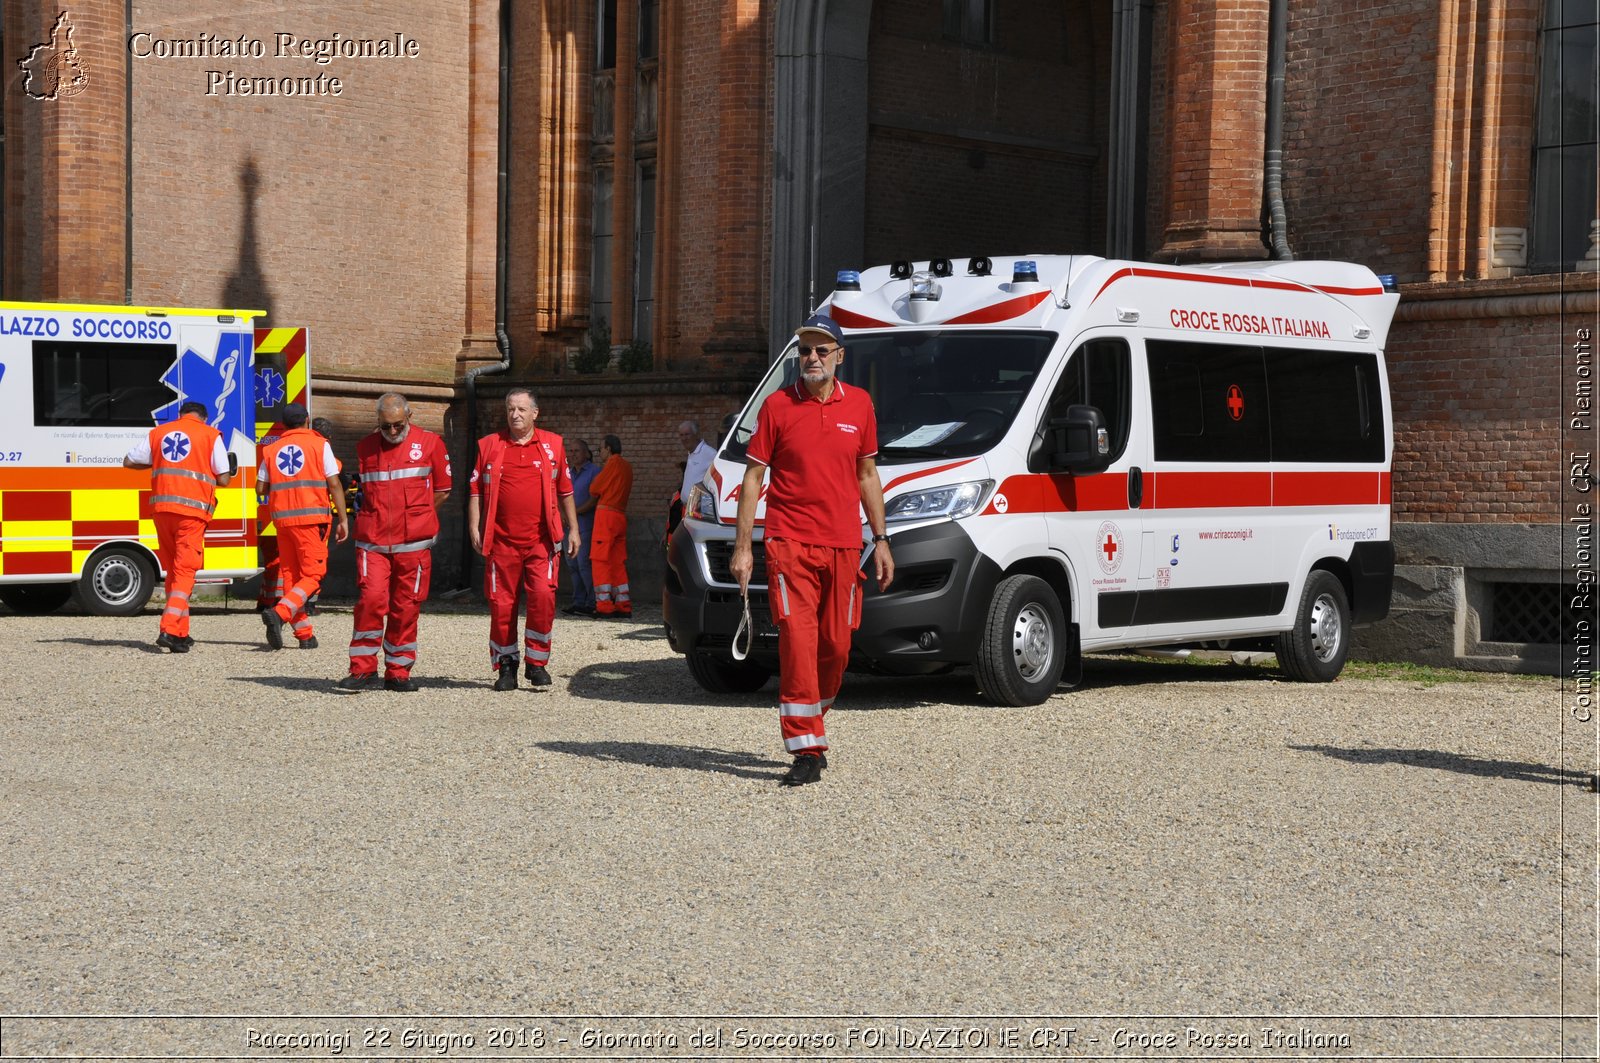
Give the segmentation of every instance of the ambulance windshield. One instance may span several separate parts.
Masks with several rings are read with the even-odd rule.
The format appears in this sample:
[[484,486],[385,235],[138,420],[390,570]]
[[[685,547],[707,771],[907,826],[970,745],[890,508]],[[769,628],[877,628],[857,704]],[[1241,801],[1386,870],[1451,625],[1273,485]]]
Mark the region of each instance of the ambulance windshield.
[[[1007,431],[1058,337],[1053,333],[1036,331],[898,330],[847,336],[846,355],[837,375],[847,384],[865,388],[871,396],[877,413],[880,462],[971,456],[986,451]],[[722,457],[743,462],[762,402],[777,389],[795,384],[799,366],[792,344],[764,378],[756,396],[727,441]]]

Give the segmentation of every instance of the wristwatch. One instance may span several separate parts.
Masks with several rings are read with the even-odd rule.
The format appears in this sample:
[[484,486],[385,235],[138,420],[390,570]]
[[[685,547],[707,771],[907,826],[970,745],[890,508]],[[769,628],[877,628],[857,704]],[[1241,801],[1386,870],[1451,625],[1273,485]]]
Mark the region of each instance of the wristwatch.
[[872,542],[876,543],[880,542],[889,543],[891,537],[887,534],[877,534],[872,537]]

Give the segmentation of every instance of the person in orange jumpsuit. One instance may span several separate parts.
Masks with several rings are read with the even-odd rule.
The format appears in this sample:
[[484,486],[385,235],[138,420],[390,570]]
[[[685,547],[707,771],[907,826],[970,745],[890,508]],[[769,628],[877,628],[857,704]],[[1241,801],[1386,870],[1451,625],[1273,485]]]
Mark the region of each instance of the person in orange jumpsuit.
[[753,526],[764,477],[768,478],[764,538],[770,608],[779,630],[780,678],[779,717],[784,749],[795,758],[781,785],[796,786],[819,781],[829,746],[823,721],[840,688],[848,660],[852,631],[859,625],[862,607],[863,515],[871,531],[871,555],[880,592],[887,589],[895,574],[877,465],[876,415],[868,392],[836,378],[845,355],[843,332],[830,316],[817,313],[797,328],[799,380],[769,396],[760,409],[739,493],[731,573],[745,593],[753,572]]
[[622,444],[616,435],[608,434],[603,439],[599,453],[602,466],[590,487],[591,497],[596,501],[593,539],[590,556],[594,585],[596,614],[601,617],[632,618],[632,609],[626,566],[627,554],[627,523],[626,510],[633,482],[633,471],[630,463],[621,456]]
[[348,538],[348,525],[341,482],[330,442],[306,425],[310,415],[303,405],[291,402],[283,409],[282,422],[286,431],[264,449],[258,468],[256,495],[277,530],[282,591],[280,599],[262,611],[268,645],[275,650],[284,647],[283,626],[290,623],[300,649],[316,648],[317,642],[307,608],[327,571],[329,508],[330,497],[337,516],[333,535],[339,543]]
[[536,427],[538,405],[527,388],[513,388],[506,396],[506,428],[479,439],[468,501],[468,526],[472,547],[485,558],[485,596],[490,606],[490,662],[498,670],[495,691],[515,690],[519,660],[516,611],[519,596],[526,600],[524,642],[526,677],[535,688],[552,685],[547,668],[550,658],[559,559],[557,545],[564,541],[568,558],[575,557],[581,544],[572,486],[562,437]]
[[236,458],[229,454],[217,429],[207,423],[208,409],[204,403],[189,401],[181,405],[179,419],[155,427],[126,453],[123,467],[153,470],[150,507],[158,538],[157,556],[165,577],[166,600],[156,644],[172,653],[185,653],[191,649],[189,600],[198,570],[202,567],[205,531],[215,509],[216,487],[228,485],[236,468]]

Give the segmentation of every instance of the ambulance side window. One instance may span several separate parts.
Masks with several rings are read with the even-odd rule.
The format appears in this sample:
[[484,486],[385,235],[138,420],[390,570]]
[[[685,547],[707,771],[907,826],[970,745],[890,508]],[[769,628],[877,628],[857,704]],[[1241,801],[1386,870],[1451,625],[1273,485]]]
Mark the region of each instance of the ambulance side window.
[[1272,450],[1274,461],[1309,462],[1382,462],[1386,439],[1376,354],[1266,348],[1268,377],[1271,394]]
[[161,383],[161,378],[176,360],[176,345],[58,341],[39,341],[33,346],[34,423],[39,426],[150,427],[154,424],[153,411],[172,402],[176,394]]
[[1122,454],[1128,439],[1131,406],[1130,357],[1127,341],[1117,338],[1100,338],[1088,341],[1074,351],[1053,392],[1047,408],[1046,420],[1064,417],[1069,407],[1080,404],[1094,406],[1102,412],[1111,444],[1111,462]]
[[1149,340],[1146,344],[1151,385],[1154,455],[1157,461],[1264,462],[1270,459],[1270,413],[1262,354],[1260,347]]

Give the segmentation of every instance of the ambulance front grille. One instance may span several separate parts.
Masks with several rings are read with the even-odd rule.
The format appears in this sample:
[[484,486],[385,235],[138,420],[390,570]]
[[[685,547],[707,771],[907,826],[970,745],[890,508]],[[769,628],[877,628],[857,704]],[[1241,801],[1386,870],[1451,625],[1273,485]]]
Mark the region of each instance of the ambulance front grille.
[[[730,566],[734,543],[730,540],[713,540],[705,543],[704,547],[708,570],[713,582],[728,584],[736,583],[731,573]],[[767,577],[763,543],[757,540],[753,545],[753,559],[754,563],[751,584],[756,586],[766,587]]]

